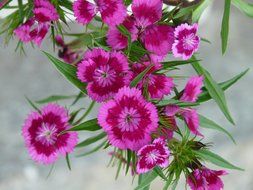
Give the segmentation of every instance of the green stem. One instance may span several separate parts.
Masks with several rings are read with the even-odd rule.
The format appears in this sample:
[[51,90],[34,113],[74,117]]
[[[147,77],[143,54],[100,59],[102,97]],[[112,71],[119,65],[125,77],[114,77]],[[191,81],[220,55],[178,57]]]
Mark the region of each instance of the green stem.
[[81,118],[73,124],[74,126],[78,124],[84,119],[85,119],[85,118],[90,112],[94,106],[95,105],[95,101],[92,101],[87,110]]

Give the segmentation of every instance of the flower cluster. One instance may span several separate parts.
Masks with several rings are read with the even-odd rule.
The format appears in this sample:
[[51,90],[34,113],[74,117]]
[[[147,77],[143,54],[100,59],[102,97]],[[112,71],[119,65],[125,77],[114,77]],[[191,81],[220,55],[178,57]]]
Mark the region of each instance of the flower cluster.
[[34,16],[30,18],[23,24],[17,28],[14,32],[19,39],[23,42],[27,43],[28,42],[32,42],[36,44],[38,46],[40,46],[48,31],[50,27],[50,23],[59,19],[59,16],[55,8],[49,1],[45,0],[35,0],[34,3],[34,7],[33,12]]
[[[159,176],[168,181],[164,189],[173,183],[176,184],[181,174],[185,174],[186,182],[192,190],[221,190],[224,186],[220,177],[228,173],[222,169],[218,171],[206,168],[202,161],[218,160],[216,165],[230,168],[239,169],[208,150],[209,145],[202,142],[204,136],[200,126],[205,125],[209,128],[215,128],[228,134],[226,130],[198,113],[197,106],[210,99],[217,101],[226,117],[233,123],[227,108],[223,91],[236,82],[242,75],[223,83],[216,83],[195,57],[200,45],[201,39],[198,34],[198,24],[189,19],[195,9],[189,7],[184,3],[170,9],[164,8],[164,1],[160,0],[96,0],[92,2],[87,0],[74,0],[72,8],[70,3],[66,6],[64,1],[37,0],[24,5],[25,10],[31,8],[31,13],[23,18],[21,25],[15,28],[14,33],[22,43],[32,42],[39,46],[52,26],[52,37],[59,50],[58,56],[65,61],[60,61],[47,53],[46,54],[61,73],[80,90],[80,94],[76,96],[73,105],[86,95],[93,101],[80,118],[83,107],[71,113],[69,109],[52,102],[73,97],[55,96],[37,102],[49,103],[40,109],[31,104],[37,110],[29,114],[23,126],[22,132],[29,154],[34,161],[43,164],[52,164],[61,156],[67,156],[77,147],[83,147],[103,139],[103,143],[84,155],[97,151],[102,147],[105,149],[113,147],[109,154],[114,162],[119,161],[119,172],[123,163],[126,167],[126,174],[131,167],[132,175],[141,175],[140,180],[145,173]],[[86,25],[86,33],[74,33],[68,34],[61,26],[60,20],[66,23],[65,10],[73,11],[77,22],[82,25]],[[190,64],[195,70],[197,75],[189,76],[184,89],[177,84],[178,80],[186,77],[179,76],[171,72],[180,70],[180,66]],[[82,130],[93,131],[100,131],[101,133],[78,144],[78,137],[77,132]],[[97,118],[88,121],[84,121],[95,103],[101,104],[98,110]],[[66,44],[63,39],[65,34],[77,38],[71,43]],[[150,185],[139,183],[142,188]]]

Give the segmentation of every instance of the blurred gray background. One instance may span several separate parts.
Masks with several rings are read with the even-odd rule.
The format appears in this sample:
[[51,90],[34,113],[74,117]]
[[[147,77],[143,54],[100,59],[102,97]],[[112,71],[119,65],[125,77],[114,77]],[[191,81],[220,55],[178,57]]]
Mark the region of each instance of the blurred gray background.
[[[0,190],[52,190],[56,189],[67,190],[112,190],[116,189],[125,190],[130,190],[135,187],[131,184],[131,177],[122,174],[117,181],[114,180],[116,168],[106,168],[109,158],[108,153],[101,151],[93,155],[82,158],[76,158],[77,153],[74,153],[71,158],[72,162],[72,171],[68,170],[64,159],[59,160],[56,164],[50,176],[47,177],[51,167],[39,166],[33,163],[29,158],[25,148],[21,134],[21,127],[26,116],[30,112],[31,108],[25,100],[24,95],[29,96],[32,100],[37,100],[53,94],[66,94],[71,95],[77,93],[76,89],[59,75],[39,49],[33,49],[29,46],[26,47],[27,57],[14,52],[17,41],[12,41],[8,46],[4,46],[2,37],[0,37],[0,144]],[[252,85],[253,78],[252,69],[245,77],[229,90],[226,93],[228,104],[237,125],[233,126],[228,123],[214,102],[209,102],[199,108],[199,112],[216,121],[230,131],[234,136],[237,142],[236,146],[225,136],[215,131],[205,130],[203,132],[206,137],[205,142],[214,142],[213,151],[221,155],[233,163],[246,169],[246,172],[233,171],[229,171],[229,175],[223,177],[225,184],[225,190],[252,190],[253,188],[253,112],[253,90]],[[218,2],[207,11],[206,18],[201,22],[200,29],[201,36],[210,40],[213,44],[202,43],[199,58],[203,60],[202,64],[209,70],[217,81],[221,81],[229,79],[247,68],[253,68],[252,56],[253,52],[253,19],[248,18],[232,7],[229,47],[226,55],[222,56],[220,48],[220,27],[221,23],[223,6]],[[177,72],[188,76],[193,73],[192,69],[186,66],[183,71]],[[53,53],[50,43],[45,41],[42,48]],[[161,185],[160,181],[156,181],[152,187],[152,190],[156,190],[160,189]],[[89,99],[79,101],[82,106],[87,107]],[[81,134],[80,139],[82,140],[91,134]],[[178,189],[180,190],[184,189],[183,179]],[[96,109],[90,117],[95,117]],[[186,81],[176,81],[183,84]],[[90,150],[87,147],[84,151]]]

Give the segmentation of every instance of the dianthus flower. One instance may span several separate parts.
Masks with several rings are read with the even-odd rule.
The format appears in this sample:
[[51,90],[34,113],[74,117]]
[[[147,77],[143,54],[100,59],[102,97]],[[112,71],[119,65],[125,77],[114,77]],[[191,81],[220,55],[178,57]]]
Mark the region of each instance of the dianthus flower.
[[86,52],[84,58],[82,62],[78,64],[77,73],[78,79],[83,82],[87,82],[88,84],[87,88],[88,94],[93,100],[100,102],[104,101],[112,97],[118,90],[124,86],[129,85],[131,76],[129,73],[128,61],[126,57],[122,53],[114,51],[112,52],[107,52],[100,48],[95,48],[97,49],[90,50]]
[[138,151],[142,147],[147,144],[151,142],[151,133],[156,131],[158,124],[158,113],[155,106],[151,103],[146,101],[142,95],[141,91],[136,88],[123,87],[114,95],[113,99],[105,103],[103,103],[99,110],[98,119],[98,123],[104,130],[107,133],[110,144],[121,149],[129,149],[134,151]]
[[127,15],[127,11],[123,1],[121,0],[97,0],[95,1],[96,5],[86,0],[76,0],[73,4],[73,9],[75,17],[78,22],[84,24],[88,24],[94,18],[98,11],[99,13],[100,11],[103,22],[111,26],[114,26],[122,23],[126,17]]
[[68,123],[69,117],[66,109],[56,104],[48,104],[39,111],[41,112],[32,112],[25,121],[22,131],[22,134],[24,138],[26,146],[31,157],[35,161],[42,164],[50,164],[55,162],[61,154],[64,156],[68,153],[72,152],[78,141],[78,137],[76,132],[63,132],[71,128],[70,124]]
[[187,178],[187,182],[191,189],[192,190],[222,190],[224,186],[224,185],[221,179],[219,177],[227,174],[227,172],[223,170],[219,170],[219,171],[209,169],[205,167],[200,169],[195,169]]
[[186,23],[184,24],[182,24],[175,29],[175,43],[173,44],[172,51],[175,57],[182,57],[182,59],[186,60],[191,58],[193,54],[194,53],[198,50],[200,41],[200,37],[198,36],[197,35],[198,28],[198,24],[189,25]]
[[[189,129],[193,134],[202,136],[202,135],[199,131],[199,118],[198,114],[196,110],[192,108],[180,108],[179,106],[175,105],[169,105],[165,107],[165,114],[170,117],[174,117],[177,114],[183,117]],[[202,91],[201,90],[201,89],[203,85],[203,77],[201,76],[194,76],[189,79],[186,85],[185,89],[181,98],[180,99],[181,101],[188,102],[196,102],[197,98]]]
[[[155,74],[155,72],[160,67],[159,65],[155,65],[150,70],[143,78],[139,83],[137,86],[139,88],[143,91],[146,89],[151,98],[156,99],[162,99],[165,95],[169,95],[174,87],[173,78],[167,76],[163,74]],[[152,63],[149,62],[145,62],[141,63],[137,63],[133,64],[132,68],[133,74],[133,78],[140,74],[143,71]]]
[[148,145],[146,145],[139,150],[137,154],[138,156],[138,160],[136,169],[138,174],[145,173],[146,173],[151,170],[156,166],[161,166],[159,167],[164,168],[168,166],[169,164],[169,160],[170,152],[166,144],[166,141],[162,138],[158,138],[154,140],[152,144]]

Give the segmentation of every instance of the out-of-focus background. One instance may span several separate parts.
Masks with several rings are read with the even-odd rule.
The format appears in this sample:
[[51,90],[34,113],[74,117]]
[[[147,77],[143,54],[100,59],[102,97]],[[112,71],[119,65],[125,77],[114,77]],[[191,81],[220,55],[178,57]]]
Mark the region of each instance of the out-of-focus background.
[[[74,153],[71,158],[72,162],[72,171],[68,170],[64,159],[59,160],[54,167],[49,177],[47,177],[51,168],[34,164],[29,158],[25,148],[21,134],[21,127],[26,116],[31,109],[23,96],[26,95],[35,100],[54,94],[74,94],[78,91],[70,84],[55,70],[41,51],[37,48],[26,47],[27,57],[14,52],[17,41],[12,41],[8,46],[4,46],[2,37],[0,37],[0,134],[0,190],[51,190],[55,189],[68,190],[112,190],[116,189],[125,190],[130,190],[134,188],[130,176],[120,175],[118,181],[114,181],[116,168],[106,168],[109,158],[108,153],[101,151],[93,155],[82,158],[76,158],[77,153]],[[253,92],[252,83],[253,79],[252,70],[245,77],[229,90],[226,93],[230,109],[237,125],[233,126],[228,123],[214,102],[209,102],[199,108],[199,112],[213,119],[230,131],[234,136],[237,142],[236,146],[224,135],[214,131],[202,130],[206,137],[205,142],[214,142],[213,151],[221,155],[235,164],[245,168],[246,172],[233,171],[229,171],[230,174],[224,177],[225,186],[225,190],[253,190],[253,100],[252,96]],[[206,18],[200,24],[200,32],[201,36],[209,39],[213,44],[202,43],[199,57],[203,60],[202,64],[213,74],[214,78],[220,81],[226,80],[239,73],[247,68],[253,68],[253,20],[246,17],[236,9],[232,7],[229,47],[226,55],[222,56],[220,48],[220,38],[219,34],[222,16],[223,7],[221,2],[216,2],[206,13]],[[47,51],[53,52],[49,42],[44,40],[43,49]],[[194,71],[189,67],[185,67],[184,75],[188,76]],[[161,183],[157,180],[151,189],[156,190],[160,189]],[[86,99],[79,102],[84,106],[87,107],[90,100]],[[81,134],[80,139],[82,140],[91,134]],[[178,188],[180,190],[184,189],[183,179]],[[90,117],[91,118],[95,117],[96,109]],[[185,81],[176,81],[183,84]],[[63,105],[69,103],[63,101]],[[75,28],[74,24],[71,28]]]

